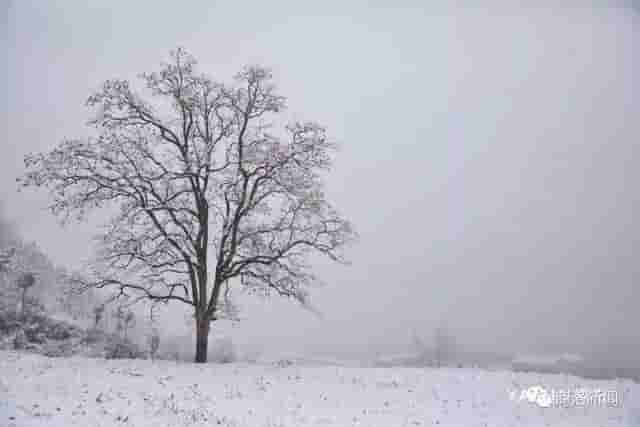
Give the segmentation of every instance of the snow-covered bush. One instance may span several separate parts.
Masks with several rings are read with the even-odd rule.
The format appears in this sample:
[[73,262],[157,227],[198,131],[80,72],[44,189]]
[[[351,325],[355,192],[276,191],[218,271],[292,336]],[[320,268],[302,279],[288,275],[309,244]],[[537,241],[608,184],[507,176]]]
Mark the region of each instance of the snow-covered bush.
[[92,328],[94,329],[89,329],[84,336],[82,340],[83,343],[88,344],[93,344],[98,342],[103,339],[104,335],[105,335],[104,332],[96,328]]
[[242,360],[249,363],[256,363],[260,360],[262,353],[261,349],[257,347],[252,347],[250,348],[245,350],[243,356],[242,355]]
[[230,337],[224,337],[213,340],[209,354],[210,360],[217,363],[231,363],[237,360],[237,357],[235,347]]
[[194,346],[191,339],[185,336],[170,335],[163,338],[161,343],[159,343],[159,349],[157,353],[157,359],[181,361],[190,361],[193,357],[193,350]]
[[143,353],[139,350],[135,344],[130,341],[126,340],[116,339],[109,341],[105,347],[105,352],[104,357],[107,359],[129,359],[142,358],[144,357]]
[[15,335],[13,339],[13,349],[17,350],[28,349],[28,341],[27,336],[24,330],[18,330]]
[[281,368],[286,368],[291,366],[295,363],[291,360],[289,359],[278,359],[274,364],[276,367]]
[[41,314],[30,313],[24,316],[13,311],[0,312],[0,348],[7,348],[30,351],[53,356],[62,355],[68,355],[72,354],[71,341],[79,341],[83,330],[64,322],[60,322]]

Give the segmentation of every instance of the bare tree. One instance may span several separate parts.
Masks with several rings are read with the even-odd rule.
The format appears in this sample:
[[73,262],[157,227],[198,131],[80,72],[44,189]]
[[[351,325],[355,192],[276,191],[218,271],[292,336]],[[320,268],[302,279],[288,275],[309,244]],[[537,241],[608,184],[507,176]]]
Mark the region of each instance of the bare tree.
[[454,339],[452,336],[444,326],[440,326],[435,330],[434,339],[434,360],[437,367],[440,367],[444,364],[452,361],[455,356],[456,348],[456,344]]
[[134,326],[135,322],[135,316],[133,312],[134,311],[129,310],[124,318],[124,335],[125,341],[128,337],[128,332],[131,327]]
[[26,302],[27,304],[26,296],[28,289],[35,285],[36,279],[34,273],[27,272],[19,275],[16,282],[17,286],[21,291],[21,309],[22,317],[26,316]]
[[2,252],[0,252],[0,273],[5,273],[9,271],[13,256],[14,256],[15,252],[15,248],[12,247],[7,250]]
[[151,331],[149,338],[150,354],[151,360],[155,360],[159,347],[160,341],[160,337],[159,332],[157,328],[152,328]]
[[115,311],[114,309],[113,315],[116,319],[116,331],[118,335],[122,335],[124,330],[125,318],[125,313],[124,308],[120,305]]
[[95,306],[93,310],[94,318],[94,328],[98,329],[97,328],[99,324],[103,317],[105,310],[105,306],[104,304],[100,304]]
[[178,301],[193,306],[196,331],[196,362],[206,362],[210,322],[221,317],[221,290],[229,284],[268,294],[272,292],[306,303],[305,287],[318,282],[311,270],[309,254],[320,253],[335,261],[345,262],[340,249],[356,236],[349,222],[342,218],[324,197],[321,174],[330,168],[333,147],[322,126],[308,121],[279,126],[286,99],[276,93],[269,70],[255,66],[243,68],[231,85],[220,84],[195,71],[196,60],[179,48],[159,71],[140,76],[156,104],[132,89],[127,80],[110,80],[87,101],[97,111],[90,124],[97,129],[97,137],[65,140],[49,153],[26,156],[25,186],[47,186],[53,194],[52,211],[66,218],[84,218],[87,211],[109,205],[117,207],[101,238],[102,250],[91,271],[91,280],[82,280],[83,286],[105,287],[114,285],[122,295],[134,292],[153,301]]
[[426,365],[430,363],[433,357],[432,356],[433,351],[425,342],[423,338],[419,336],[415,330],[412,330],[412,345],[413,349],[417,352],[417,362],[423,365]]

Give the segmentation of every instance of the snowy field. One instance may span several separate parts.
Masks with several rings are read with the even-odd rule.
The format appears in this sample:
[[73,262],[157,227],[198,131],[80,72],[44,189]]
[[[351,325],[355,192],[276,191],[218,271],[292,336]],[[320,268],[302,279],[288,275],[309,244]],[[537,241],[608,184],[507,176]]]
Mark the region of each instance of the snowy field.
[[[0,354],[0,426],[241,426],[262,427],[307,426],[460,426],[468,427],[513,426],[570,426],[581,427],[640,426],[640,386],[629,381],[591,381],[560,375],[544,375],[462,369],[368,368],[307,364],[252,364],[200,365],[163,361],[90,359],[78,357],[57,359],[3,350]],[[550,390],[599,390],[621,399],[615,406],[610,402],[581,402],[561,408],[554,400],[548,408],[528,401],[521,390],[530,390],[533,385]]]

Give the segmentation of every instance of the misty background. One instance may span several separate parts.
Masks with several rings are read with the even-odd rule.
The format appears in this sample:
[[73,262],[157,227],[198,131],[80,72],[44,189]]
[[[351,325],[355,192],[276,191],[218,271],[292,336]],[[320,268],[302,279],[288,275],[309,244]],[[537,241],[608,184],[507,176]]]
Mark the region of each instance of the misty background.
[[[374,353],[407,351],[414,333],[428,339],[436,327],[446,323],[460,345],[480,351],[596,354],[636,364],[640,357],[640,262],[640,231],[634,221],[640,202],[639,169],[640,102],[638,98],[640,15],[632,2],[582,2],[582,6],[514,6],[497,0],[486,9],[463,2],[404,2],[391,8],[378,3],[222,2],[171,3],[110,1],[102,7],[78,1],[40,3],[15,1],[3,3],[5,67],[1,69],[3,85],[2,126],[5,133],[0,153],[0,197],[3,214],[26,240],[32,240],[58,264],[77,269],[88,258],[99,220],[62,227],[46,209],[47,194],[16,191],[25,153],[52,149],[62,138],[86,136],[90,112],[83,103],[106,78],[134,78],[141,72],[155,70],[171,49],[183,45],[199,60],[199,70],[225,82],[246,63],[271,66],[281,94],[287,96],[290,117],[319,120],[342,147],[326,180],[329,197],[360,233],[360,241],[349,249],[350,267],[318,262],[317,272],[327,285],[311,292],[320,317],[284,300],[241,297],[243,321],[233,325],[212,325],[226,330],[241,345],[259,346],[263,352],[365,357]],[[187,327],[180,305],[165,311],[165,333]]]

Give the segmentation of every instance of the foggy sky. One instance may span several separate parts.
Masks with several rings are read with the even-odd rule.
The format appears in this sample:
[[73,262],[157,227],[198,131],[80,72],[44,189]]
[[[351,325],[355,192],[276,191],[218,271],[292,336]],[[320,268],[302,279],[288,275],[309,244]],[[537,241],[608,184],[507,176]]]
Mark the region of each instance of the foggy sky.
[[25,238],[34,240],[60,264],[76,266],[87,256],[96,223],[60,227],[46,209],[46,194],[16,191],[15,179],[21,172],[24,153],[50,149],[64,137],[84,136],[90,111],[83,106],[87,96],[107,78],[130,77],[155,69],[173,47],[184,46],[200,61],[200,71],[225,81],[245,63],[271,65],[292,117],[321,121],[341,146],[333,170],[327,177],[328,195],[344,215],[353,221],[362,239],[349,250],[350,268],[318,262],[318,272],[328,285],[313,291],[314,302],[323,315],[320,319],[286,301],[249,301],[244,311],[245,320],[231,331],[239,340],[296,352],[351,353],[407,350],[413,331],[427,338],[437,324],[447,324],[463,345],[486,350],[525,351],[611,351],[640,360],[639,227],[633,222],[639,208],[639,19],[637,10],[622,3],[583,2],[581,7],[505,6],[514,2],[493,2],[489,9],[466,6],[461,2],[407,2],[392,8],[352,2],[200,2],[188,7],[179,2],[107,2],[98,7],[81,1],[49,2],[22,1],[3,6],[5,16],[2,124],[5,134],[0,157],[0,199]]

